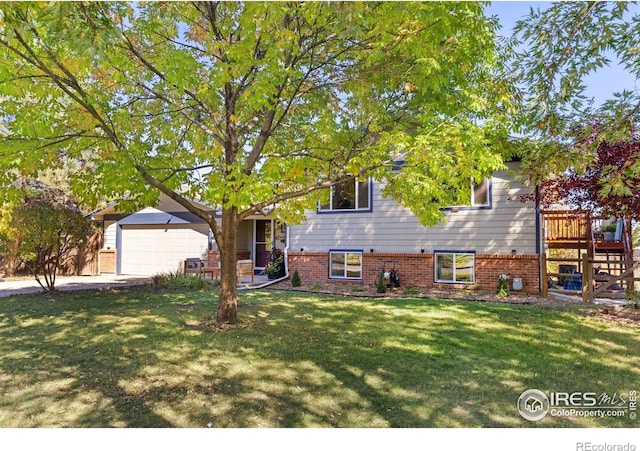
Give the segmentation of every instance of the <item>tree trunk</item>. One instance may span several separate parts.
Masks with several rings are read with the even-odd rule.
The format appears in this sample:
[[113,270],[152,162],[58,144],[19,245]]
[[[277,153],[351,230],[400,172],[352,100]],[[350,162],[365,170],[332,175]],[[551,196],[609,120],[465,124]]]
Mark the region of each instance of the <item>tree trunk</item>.
[[222,240],[218,244],[220,253],[221,271],[221,278],[219,298],[217,313],[217,322],[222,323],[235,323],[238,321],[237,314],[237,306],[236,253],[238,222],[238,214],[235,208],[224,209],[222,215]]

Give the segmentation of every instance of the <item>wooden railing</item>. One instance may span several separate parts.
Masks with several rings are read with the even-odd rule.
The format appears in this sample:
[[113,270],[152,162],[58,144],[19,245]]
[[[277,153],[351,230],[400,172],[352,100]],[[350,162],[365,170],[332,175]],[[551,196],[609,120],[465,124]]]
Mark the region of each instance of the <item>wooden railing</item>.
[[566,210],[555,210],[551,211],[543,211],[543,216],[546,241],[587,241],[591,234],[591,223],[589,217],[585,212]]
[[587,259],[583,261],[582,294],[584,302],[593,303],[595,298],[599,297],[634,300],[635,284],[640,281],[640,277],[635,277],[637,271],[640,266],[640,260],[613,261],[620,267],[614,272],[617,274],[611,274],[607,272],[594,271],[594,264],[601,264],[603,260],[591,260]]

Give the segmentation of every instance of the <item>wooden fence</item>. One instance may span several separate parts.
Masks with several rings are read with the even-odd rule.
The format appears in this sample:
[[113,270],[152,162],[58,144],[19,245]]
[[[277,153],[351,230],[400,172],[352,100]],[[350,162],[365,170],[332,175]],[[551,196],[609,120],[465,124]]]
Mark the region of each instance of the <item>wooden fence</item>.
[[[637,296],[636,282],[640,282],[640,277],[635,277],[640,270],[640,259],[629,260],[598,258],[588,258],[584,252],[579,258],[547,258],[543,254],[542,263],[542,280],[547,281],[551,277],[556,277],[560,283],[560,289],[570,292],[581,292],[584,303],[593,303],[596,298],[626,299],[631,300]],[[567,271],[549,272],[547,262],[556,262],[575,269],[580,268],[580,271],[571,272]],[[542,295],[548,297],[549,289],[548,283],[543,283]],[[596,270],[597,266],[607,267],[607,271]]]

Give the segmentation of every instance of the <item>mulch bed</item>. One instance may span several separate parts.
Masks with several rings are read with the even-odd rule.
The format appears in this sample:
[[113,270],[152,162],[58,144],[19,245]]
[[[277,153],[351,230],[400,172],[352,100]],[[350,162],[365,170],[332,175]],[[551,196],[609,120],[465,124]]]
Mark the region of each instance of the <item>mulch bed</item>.
[[531,294],[511,291],[509,297],[499,297],[493,292],[478,290],[408,288],[404,287],[388,289],[386,293],[378,293],[375,286],[356,285],[351,283],[335,282],[324,284],[303,284],[298,287],[292,287],[291,281],[286,280],[267,287],[271,289],[330,294],[344,296],[370,298],[414,298],[462,300],[478,302],[487,302],[509,304],[550,306],[585,306],[584,314],[598,317],[604,320],[614,321],[625,324],[640,327],[640,309],[624,306],[598,306],[583,304],[581,296],[572,297],[568,296],[558,297],[551,295],[547,298]]
[[298,287],[293,287],[288,279],[268,287],[272,289],[330,294],[345,296],[373,298],[394,298],[405,297],[432,298],[513,304],[536,305],[574,305],[581,304],[581,298],[569,299],[563,299],[551,297],[547,298],[522,292],[512,292],[506,297],[497,296],[495,292],[476,290],[444,289],[428,288],[430,289],[410,287],[389,288],[386,293],[377,293],[376,287],[358,284],[339,282],[335,282],[324,284],[303,284]]
[[603,308],[602,313],[623,318],[638,320],[640,320],[640,309],[636,307],[637,308],[625,306],[610,306]]

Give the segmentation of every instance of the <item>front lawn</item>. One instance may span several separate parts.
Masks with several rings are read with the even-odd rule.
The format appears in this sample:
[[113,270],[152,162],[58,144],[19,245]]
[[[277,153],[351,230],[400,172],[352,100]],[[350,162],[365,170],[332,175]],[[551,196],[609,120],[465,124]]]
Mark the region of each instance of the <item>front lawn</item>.
[[637,427],[640,423],[629,418],[547,417],[536,423],[522,419],[515,408],[519,395],[528,388],[559,392],[625,393],[640,389],[640,328],[585,315],[584,310],[458,301],[414,299],[365,299],[276,291],[242,292],[239,310],[242,324],[228,328],[189,327],[214,314],[213,294],[196,292],[159,294],[135,290],[124,292],[82,292],[50,296],[34,295],[0,299],[0,427],[539,427]]

